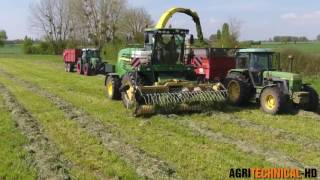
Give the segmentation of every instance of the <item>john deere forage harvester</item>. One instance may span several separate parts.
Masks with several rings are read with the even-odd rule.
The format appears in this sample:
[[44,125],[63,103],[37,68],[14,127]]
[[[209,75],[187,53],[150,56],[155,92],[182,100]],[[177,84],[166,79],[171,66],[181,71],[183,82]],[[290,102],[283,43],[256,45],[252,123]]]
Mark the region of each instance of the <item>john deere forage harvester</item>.
[[128,48],[120,50],[114,73],[107,73],[105,83],[107,96],[111,99],[121,99],[126,108],[133,110],[135,115],[142,115],[158,113],[162,113],[188,111],[200,111],[204,109],[212,108],[221,102],[225,102],[226,98],[227,92],[221,83],[209,84],[199,84],[194,80],[195,75],[193,66],[184,64],[187,56],[185,53],[185,38],[189,31],[185,29],[159,28],[154,28],[145,30],[145,43],[143,48]]

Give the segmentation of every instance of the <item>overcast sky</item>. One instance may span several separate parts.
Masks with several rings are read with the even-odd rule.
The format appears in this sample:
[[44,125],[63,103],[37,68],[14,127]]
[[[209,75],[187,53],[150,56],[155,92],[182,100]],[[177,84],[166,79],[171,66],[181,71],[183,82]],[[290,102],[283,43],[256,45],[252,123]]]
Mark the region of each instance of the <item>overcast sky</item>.
[[[236,18],[242,22],[241,37],[242,40],[265,40],[276,35],[289,35],[306,36],[313,40],[320,32],[320,0],[223,0],[171,0],[128,0],[129,5],[133,6],[146,8],[156,22],[164,11],[172,7],[186,7],[197,11],[201,19],[204,33],[207,38],[211,33],[215,33],[220,26],[231,18]],[[30,25],[28,18],[30,17],[29,7],[31,3],[37,2],[37,0],[2,0],[0,7],[0,29],[6,30],[9,39],[13,39],[22,38],[26,35],[34,37],[39,35],[32,31]],[[171,19],[170,24],[175,27],[187,28],[194,32],[195,28],[191,18],[181,14],[177,14]]]

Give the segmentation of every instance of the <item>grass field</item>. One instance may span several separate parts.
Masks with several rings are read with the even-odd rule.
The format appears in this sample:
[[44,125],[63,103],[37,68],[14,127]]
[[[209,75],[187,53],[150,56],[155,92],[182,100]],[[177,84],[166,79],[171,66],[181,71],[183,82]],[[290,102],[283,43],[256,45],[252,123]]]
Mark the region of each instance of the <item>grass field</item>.
[[[261,43],[263,44],[258,47],[264,48],[270,48],[275,50],[290,49],[296,49],[306,53],[319,54],[320,54],[320,43],[318,42],[303,42],[299,42],[295,44],[293,43],[286,43],[288,44],[280,43]],[[257,47],[259,46],[255,46]]]
[[[0,111],[1,121],[0,132],[6,135],[1,137],[0,145],[1,149],[0,158],[5,163],[0,165],[0,179],[33,179],[38,176],[48,178],[56,175],[78,179],[142,179],[146,178],[161,179],[227,179],[230,168],[247,167],[263,167],[286,166],[303,167],[307,166],[320,168],[320,114],[302,111],[295,115],[291,114],[274,116],[263,114],[256,106],[252,105],[247,108],[226,107],[221,111],[215,111],[208,113],[188,115],[157,115],[150,118],[135,118],[125,109],[120,101],[111,101],[105,98],[103,85],[105,77],[101,76],[86,77],[64,72],[61,57],[37,55],[31,56],[15,54],[1,54],[0,59],[0,83],[3,87],[0,96]],[[30,134],[38,131],[39,139],[48,139],[45,143],[35,144]],[[309,78],[308,81],[313,83],[320,93],[320,81]],[[44,153],[40,150],[43,146],[49,150]],[[35,148],[31,151],[27,149],[31,144]],[[16,102],[14,107],[10,106],[10,102]],[[22,128],[31,126],[37,129]],[[56,167],[47,169],[45,167]]]

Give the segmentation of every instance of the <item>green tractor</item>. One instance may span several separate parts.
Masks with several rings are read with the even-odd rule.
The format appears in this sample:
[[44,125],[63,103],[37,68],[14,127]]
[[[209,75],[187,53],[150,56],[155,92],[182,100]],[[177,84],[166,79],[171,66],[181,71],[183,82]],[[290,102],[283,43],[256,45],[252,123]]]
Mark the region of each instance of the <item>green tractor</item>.
[[243,105],[247,103],[252,99],[254,99],[259,102],[262,110],[269,114],[276,114],[287,110],[293,105],[311,111],[317,110],[319,103],[319,97],[316,91],[309,85],[302,82],[301,75],[288,72],[281,72],[279,54],[269,49],[239,49],[236,54],[236,68],[229,71],[226,80],[225,84],[228,90],[228,101],[235,105]]
[[148,115],[156,113],[174,113],[184,111],[201,111],[207,108],[211,108],[216,105],[226,101],[227,92],[221,83],[209,84],[198,84],[195,80],[194,67],[185,63],[188,56],[185,50],[185,38],[189,31],[185,29],[159,28],[145,30],[145,43],[143,48],[128,48],[120,50],[114,73],[107,73],[105,81],[106,94],[109,99],[122,99],[124,106],[128,109],[132,109],[135,115]]
[[83,74],[87,76],[97,74],[104,74],[105,72],[105,62],[103,62],[101,57],[100,56],[100,51],[99,49],[89,48],[85,48],[87,49],[82,49],[82,54],[78,61],[77,62],[77,71],[79,74]]

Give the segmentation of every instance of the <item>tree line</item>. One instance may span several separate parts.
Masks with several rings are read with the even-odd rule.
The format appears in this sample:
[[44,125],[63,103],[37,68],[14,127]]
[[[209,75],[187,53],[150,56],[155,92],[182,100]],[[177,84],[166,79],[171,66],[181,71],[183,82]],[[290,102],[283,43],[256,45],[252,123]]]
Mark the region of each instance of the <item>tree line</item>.
[[142,33],[146,26],[153,23],[150,14],[143,8],[130,7],[127,2],[127,0],[40,0],[39,2],[32,4],[30,9],[31,13],[31,17],[30,24],[34,30],[42,34],[42,42],[35,45],[31,39],[27,37],[25,38],[24,49],[26,53],[31,53],[39,51],[50,52],[54,54],[59,54],[66,48],[93,46],[100,48],[102,48],[105,44],[126,39],[132,39],[140,42],[143,37]]

